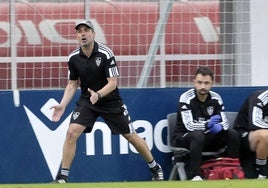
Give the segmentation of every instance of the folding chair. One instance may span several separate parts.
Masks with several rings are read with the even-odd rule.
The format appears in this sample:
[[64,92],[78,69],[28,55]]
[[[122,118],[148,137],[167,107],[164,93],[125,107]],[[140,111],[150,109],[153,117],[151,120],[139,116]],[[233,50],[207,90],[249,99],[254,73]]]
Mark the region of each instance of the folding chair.
[[233,128],[234,122],[236,118],[238,112],[234,112],[228,111],[229,112],[225,112],[226,116],[227,120],[228,118],[229,123],[229,127],[232,128]]
[[187,178],[184,166],[185,166],[185,163],[183,162],[177,162],[177,158],[180,158],[186,156],[189,152],[189,150],[185,148],[176,147],[172,145],[172,135],[176,126],[177,118],[177,113],[171,113],[167,115],[168,124],[167,135],[167,142],[169,149],[173,152],[172,161],[173,166],[171,172],[169,176],[169,180],[173,180],[177,179],[177,173],[179,176],[180,180],[186,180]]
[[[177,159],[181,159],[181,158],[186,156],[189,152],[189,150],[185,148],[177,147],[173,145],[172,144],[172,137],[177,121],[177,113],[171,113],[167,115],[168,125],[167,138],[167,142],[169,149],[173,152],[172,161],[173,166],[169,176],[169,180],[176,180],[178,175],[180,180],[187,180],[187,176],[185,170],[185,163],[183,160],[177,161]],[[225,148],[222,148],[217,151],[209,152],[202,152],[203,157],[204,156],[216,156],[222,154],[225,150]],[[225,112],[231,127],[232,127],[236,116],[236,112]]]

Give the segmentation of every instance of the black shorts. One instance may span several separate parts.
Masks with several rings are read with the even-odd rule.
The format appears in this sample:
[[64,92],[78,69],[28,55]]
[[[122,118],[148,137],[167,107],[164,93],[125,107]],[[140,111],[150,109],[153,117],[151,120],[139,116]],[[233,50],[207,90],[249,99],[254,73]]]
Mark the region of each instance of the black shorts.
[[132,124],[126,105],[121,101],[113,102],[114,103],[103,106],[105,105],[87,105],[88,101],[87,100],[85,104],[85,99],[82,98],[81,97],[77,103],[76,107],[72,114],[71,118],[70,123],[74,123],[79,124],[86,127],[86,128],[83,133],[88,133],[92,131],[94,125],[98,117],[102,117],[105,122],[108,126],[113,134],[127,134],[131,133],[135,131]]
[[241,134],[240,135],[240,154],[243,155],[250,155],[248,154],[253,153],[250,148],[249,137],[249,132],[245,132]]

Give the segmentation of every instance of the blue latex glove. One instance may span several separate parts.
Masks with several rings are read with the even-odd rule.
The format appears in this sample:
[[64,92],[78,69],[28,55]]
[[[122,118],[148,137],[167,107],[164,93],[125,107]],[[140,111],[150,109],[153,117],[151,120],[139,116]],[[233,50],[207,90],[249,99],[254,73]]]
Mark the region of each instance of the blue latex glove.
[[219,115],[215,115],[211,116],[211,117],[208,122],[206,126],[207,128],[208,129],[209,129],[215,125],[213,124],[216,124],[220,122],[221,120],[221,116]]
[[219,133],[223,128],[222,125],[217,123],[218,124],[214,124],[209,130],[210,133],[215,134]]
[[210,117],[210,122],[219,123],[221,120],[221,116],[219,115],[214,115]]

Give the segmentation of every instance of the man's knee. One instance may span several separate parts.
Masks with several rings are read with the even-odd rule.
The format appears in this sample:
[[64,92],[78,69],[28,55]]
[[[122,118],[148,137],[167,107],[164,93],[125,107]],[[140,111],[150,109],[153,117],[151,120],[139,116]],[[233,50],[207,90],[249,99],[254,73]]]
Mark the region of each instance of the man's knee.
[[267,140],[268,136],[268,130],[261,130],[257,131],[257,136],[259,140],[266,141],[268,142],[268,138]]
[[84,126],[77,124],[70,124],[70,125],[67,132],[66,136],[66,140],[69,141],[76,141],[78,138],[82,133],[85,128]]
[[192,140],[193,140],[199,143],[203,143],[205,139],[205,135],[203,131],[193,131],[192,133],[191,131],[191,136]]
[[251,131],[249,134],[249,142],[252,143],[263,142],[267,142],[268,144],[268,130],[266,130],[260,129],[262,130]]
[[251,131],[249,134],[249,139],[248,137],[249,141],[251,150],[254,151],[256,150],[257,144],[263,146],[261,147],[265,146],[265,149],[266,147],[268,151],[268,130],[266,130],[260,129],[262,130]]

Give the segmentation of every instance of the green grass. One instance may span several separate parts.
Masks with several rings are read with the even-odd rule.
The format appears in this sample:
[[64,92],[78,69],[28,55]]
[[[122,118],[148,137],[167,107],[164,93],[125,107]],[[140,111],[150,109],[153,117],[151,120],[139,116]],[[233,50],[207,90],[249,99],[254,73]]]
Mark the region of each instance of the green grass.
[[201,181],[194,182],[190,181],[175,181],[153,182],[120,182],[98,183],[79,183],[57,184],[4,184],[0,184],[0,188],[59,188],[96,188],[176,188],[174,187],[183,188],[210,188],[208,187],[215,188],[264,188],[268,186],[268,180],[254,180],[233,180]]

